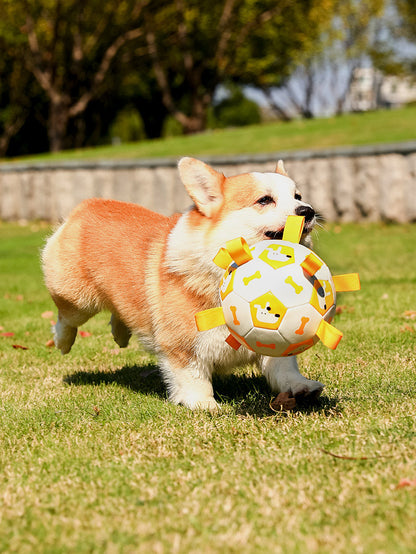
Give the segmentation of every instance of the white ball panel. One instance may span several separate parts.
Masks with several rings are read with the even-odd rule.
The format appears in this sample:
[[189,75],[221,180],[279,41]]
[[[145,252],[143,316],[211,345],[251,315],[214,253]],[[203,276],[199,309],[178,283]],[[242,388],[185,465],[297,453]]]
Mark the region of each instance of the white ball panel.
[[260,354],[275,357],[281,356],[284,351],[291,345],[280,335],[278,331],[269,330],[265,329],[253,328],[244,338],[253,350]]
[[290,343],[299,343],[314,337],[321,321],[322,317],[310,304],[304,304],[304,305],[288,309],[288,310],[284,316],[279,328],[279,331],[284,338]]
[[239,296],[236,292],[232,291],[227,296],[222,303],[223,311],[225,320],[228,327],[233,330],[239,335],[244,336],[249,330],[253,328],[253,324],[250,311],[250,304]]
[[243,298],[249,302],[265,293],[269,291],[272,284],[275,278],[275,273],[273,269],[262,263],[257,259],[253,259],[239,267],[235,274],[233,285],[233,290]]
[[313,288],[313,283],[305,275],[303,270],[300,265],[294,264],[283,268],[275,272],[275,278],[270,290],[287,307],[298,306],[309,302],[312,296]]

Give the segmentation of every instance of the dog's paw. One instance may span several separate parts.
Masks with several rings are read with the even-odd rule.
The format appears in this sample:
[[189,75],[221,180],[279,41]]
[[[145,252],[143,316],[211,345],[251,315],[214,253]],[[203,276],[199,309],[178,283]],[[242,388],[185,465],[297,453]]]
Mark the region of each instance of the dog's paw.
[[112,314],[110,322],[113,336],[114,340],[120,348],[124,348],[128,346],[129,341],[131,337],[131,332],[124,323]]
[[77,333],[77,328],[67,326],[63,326],[58,323],[52,326],[53,338],[56,347],[60,350],[63,355],[69,353],[75,340]]
[[205,399],[190,403],[187,407],[193,410],[204,410],[213,413],[219,412],[220,406],[215,400],[213,397],[210,397]]
[[294,397],[298,400],[305,398],[309,401],[313,401],[317,399],[321,395],[324,385],[318,381],[315,381],[304,378],[299,382],[291,386],[291,390],[286,392],[291,392]]

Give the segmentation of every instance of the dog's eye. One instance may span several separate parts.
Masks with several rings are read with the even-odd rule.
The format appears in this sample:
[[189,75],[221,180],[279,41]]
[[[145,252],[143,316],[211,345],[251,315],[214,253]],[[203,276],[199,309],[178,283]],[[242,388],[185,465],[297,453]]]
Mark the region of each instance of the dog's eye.
[[295,199],[298,200],[302,200],[302,198],[301,194],[297,193],[295,195]]
[[267,195],[262,197],[255,203],[265,206],[269,204],[274,203],[274,199],[270,196]]

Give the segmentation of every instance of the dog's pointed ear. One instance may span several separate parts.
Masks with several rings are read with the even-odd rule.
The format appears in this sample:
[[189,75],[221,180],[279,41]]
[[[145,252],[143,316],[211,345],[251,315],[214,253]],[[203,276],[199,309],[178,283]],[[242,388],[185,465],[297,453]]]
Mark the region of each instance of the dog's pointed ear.
[[225,178],[224,175],[214,170],[213,168],[201,161],[190,157],[184,157],[179,161],[178,166],[180,177],[189,195],[194,202],[199,211],[207,217],[213,217],[222,205],[223,199],[222,185]]
[[286,171],[284,165],[283,160],[279,160],[276,167],[275,173],[277,173],[288,177],[288,173]]

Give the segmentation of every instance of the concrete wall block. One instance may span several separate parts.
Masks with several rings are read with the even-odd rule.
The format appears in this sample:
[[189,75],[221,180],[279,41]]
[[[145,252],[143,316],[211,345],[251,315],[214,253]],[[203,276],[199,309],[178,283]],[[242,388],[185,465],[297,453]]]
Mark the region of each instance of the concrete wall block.
[[54,205],[55,187],[51,187],[51,177],[53,173],[49,170],[43,171],[31,171],[32,176],[31,179],[33,190],[33,218],[36,219],[57,221],[57,215],[54,211]]
[[83,200],[89,198],[94,197],[95,187],[95,183],[94,176],[93,172],[86,169],[77,169],[72,172],[74,196],[74,204],[77,205]]
[[22,192],[21,187],[21,175],[18,173],[8,173],[1,176],[1,196],[0,200],[1,214],[2,219],[7,220],[15,220],[19,219],[20,213],[19,205],[21,201]]
[[149,168],[134,168],[132,171],[132,178],[131,201],[150,209],[154,209],[154,205],[156,201],[155,192],[155,175],[153,169]]
[[406,181],[405,188],[405,197],[407,209],[407,221],[416,221],[416,153],[413,154],[410,154],[407,158],[409,169],[409,177]]
[[310,203],[312,202],[310,196],[310,182],[308,178],[307,171],[307,167],[304,161],[296,160],[290,160],[285,164],[285,168],[290,178],[294,180],[302,196],[303,201]]
[[55,192],[53,200],[53,208],[58,221],[68,216],[77,203],[75,199],[76,197],[75,189],[76,185],[73,178],[73,171],[66,169],[60,169],[54,171],[51,176],[52,188],[53,186]]
[[114,173],[114,186],[113,190],[114,198],[121,201],[131,201],[132,192],[133,184],[133,169],[117,169]]
[[333,200],[333,186],[329,160],[316,158],[306,161],[306,171],[309,193],[308,200],[316,211],[320,213],[325,220],[332,221],[336,219],[336,213]]
[[[340,149],[283,154],[216,159],[209,163],[227,176],[253,172],[274,172],[278,158],[284,157],[286,170],[292,179],[296,182],[304,200],[310,203],[328,220],[355,221],[363,220],[416,221],[416,143],[401,145],[386,145],[375,147]],[[26,219],[41,219],[56,221],[66,216],[84,198],[93,197],[114,198],[137,203],[166,215],[186,209],[192,204],[180,180],[175,161],[165,160],[159,162],[138,160],[125,162],[82,163],[78,166],[65,163],[48,166],[24,164],[1,164],[0,169],[0,217],[7,220]]]
[[355,202],[356,188],[354,158],[337,156],[329,160],[332,180],[332,196],[337,219],[344,222],[351,222],[357,220],[357,210]]
[[106,169],[102,168],[97,168],[93,170],[90,170],[93,176],[93,197],[100,198],[110,199],[115,197],[114,189],[115,177],[115,170],[111,168]]
[[379,176],[381,169],[378,156],[360,156],[355,159],[355,163],[356,171],[354,176],[356,181],[356,188],[355,203],[358,213],[357,220],[376,221],[380,219],[380,185]]
[[407,213],[404,182],[408,176],[408,166],[406,158],[398,154],[390,154],[379,157],[380,171],[379,175],[380,189],[380,215],[383,220],[398,222],[405,222]]
[[187,192],[180,178],[179,173],[176,167],[175,167],[172,173],[173,185],[174,201],[172,206],[173,210],[171,213],[183,212],[192,206],[193,202]]
[[168,167],[160,167],[154,169],[155,175],[155,197],[156,201],[154,210],[164,215],[170,215],[176,211],[175,209],[176,205],[175,196],[178,192],[175,172],[177,171],[176,168]]
[[34,193],[32,179],[32,175],[30,171],[25,171],[20,173],[20,184],[21,194],[20,199],[17,205],[18,219],[27,221],[35,218],[34,207]]

